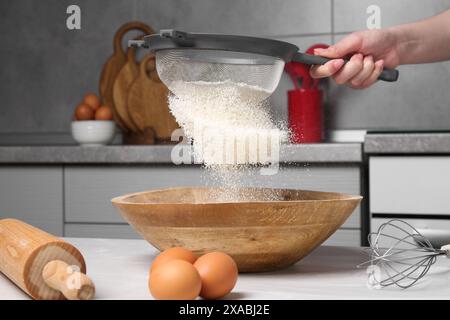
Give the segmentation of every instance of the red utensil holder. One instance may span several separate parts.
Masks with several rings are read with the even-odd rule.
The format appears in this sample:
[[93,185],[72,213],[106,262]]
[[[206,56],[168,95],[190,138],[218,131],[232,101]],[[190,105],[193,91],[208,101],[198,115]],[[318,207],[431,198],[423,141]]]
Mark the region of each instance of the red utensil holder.
[[291,143],[317,143],[322,141],[323,137],[322,114],[322,91],[317,88],[302,88],[288,91],[288,121],[291,134]]

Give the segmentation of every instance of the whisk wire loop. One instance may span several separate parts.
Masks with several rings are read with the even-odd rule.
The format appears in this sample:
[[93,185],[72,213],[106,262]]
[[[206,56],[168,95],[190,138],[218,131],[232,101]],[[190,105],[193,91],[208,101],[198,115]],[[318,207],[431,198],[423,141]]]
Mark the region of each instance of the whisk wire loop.
[[370,233],[368,237],[370,248],[368,248],[370,260],[362,263],[357,267],[361,267],[369,265],[379,269],[379,278],[371,279],[377,285],[384,287],[395,285],[405,289],[410,287],[426,275],[430,268],[437,261],[437,256],[446,254],[447,250],[438,249],[434,248],[428,239],[423,236],[418,230],[406,222],[398,219],[393,219],[381,225],[376,232]]

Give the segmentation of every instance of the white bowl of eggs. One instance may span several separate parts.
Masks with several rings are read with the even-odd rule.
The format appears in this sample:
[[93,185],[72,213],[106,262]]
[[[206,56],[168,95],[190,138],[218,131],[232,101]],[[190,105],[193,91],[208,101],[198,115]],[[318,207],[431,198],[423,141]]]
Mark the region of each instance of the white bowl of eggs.
[[97,146],[106,145],[112,142],[115,135],[115,121],[109,121],[93,120],[91,121],[75,121],[71,123],[71,129],[72,135],[75,141],[84,146]]
[[101,106],[100,99],[94,94],[87,94],[82,101],[76,108],[71,125],[71,132],[74,140],[83,146],[98,146],[110,144],[114,138],[116,131],[116,127],[115,123],[112,119],[112,114],[111,109],[107,106]]

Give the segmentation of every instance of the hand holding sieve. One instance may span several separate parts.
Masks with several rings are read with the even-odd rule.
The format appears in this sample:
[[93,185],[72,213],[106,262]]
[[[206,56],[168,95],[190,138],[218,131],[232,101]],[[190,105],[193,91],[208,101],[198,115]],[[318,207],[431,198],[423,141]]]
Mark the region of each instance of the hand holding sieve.
[[[294,61],[310,65],[320,65],[332,60],[321,56],[311,55],[299,52],[299,48],[291,43],[276,40],[243,36],[196,33],[190,33],[174,30],[161,30],[159,34],[145,36],[143,40],[129,40],[129,46],[148,48],[155,53],[158,73],[162,81],[171,89],[171,84],[175,81],[198,81],[211,82],[230,81],[258,87],[266,91],[268,97],[277,87],[286,62]],[[385,68],[379,76],[380,80],[391,82],[397,81],[399,74],[398,70]]]

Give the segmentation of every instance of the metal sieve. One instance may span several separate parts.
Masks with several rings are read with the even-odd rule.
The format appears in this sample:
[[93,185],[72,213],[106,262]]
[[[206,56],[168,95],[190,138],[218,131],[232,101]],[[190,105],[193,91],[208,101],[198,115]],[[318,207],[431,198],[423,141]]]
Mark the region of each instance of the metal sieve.
[[[161,30],[159,34],[145,36],[143,40],[129,40],[129,46],[148,48],[156,55],[156,69],[161,80],[176,96],[177,94],[173,84],[177,81],[190,82],[218,83],[227,82],[237,83],[255,87],[268,94],[262,98],[270,96],[276,88],[281,77],[286,62],[295,61],[310,65],[315,64],[323,64],[330,60],[323,57],[300,53],[298,47],[289,43],[276,40],[243,36],[211,34],[190,33],[174,30]],[[385,68],[378,79],[386,81],[396,81],[398,77],[398,70]]]
[[255,87],[267,94],[261,96],[262,99],[268,97],[276,88],[284,68],[284,63],[281,59],[259,55],[231,51],[192,49],[179,49],[177,50],[161,50],[156,52],[156,66],[158,74],[165,85],[177,96],[176,86],[172,84],[176,81],[182,81],[185,83],[201,82],[208,83],[224,83],[229,82],[242,84]]

